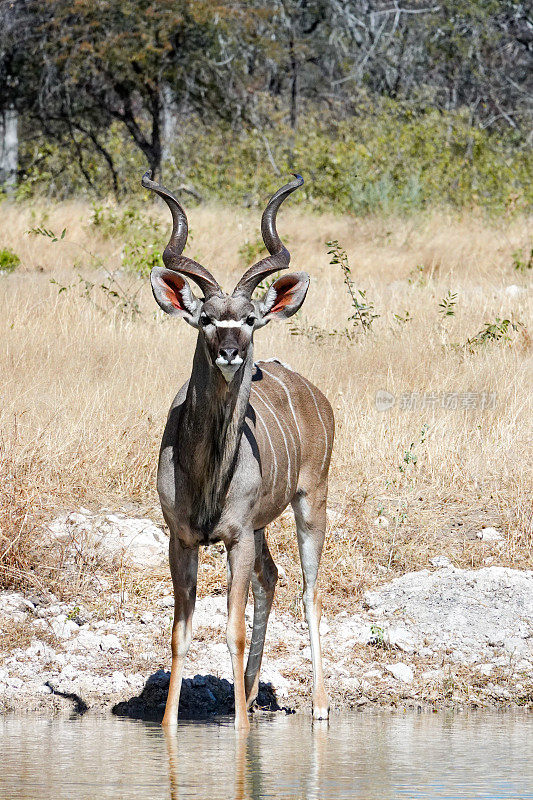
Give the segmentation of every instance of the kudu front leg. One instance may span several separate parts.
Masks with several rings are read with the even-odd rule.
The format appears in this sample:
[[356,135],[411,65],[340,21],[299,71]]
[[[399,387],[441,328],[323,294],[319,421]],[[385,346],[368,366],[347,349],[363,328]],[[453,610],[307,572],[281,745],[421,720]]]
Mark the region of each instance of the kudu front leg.
[[195,605],[198,561],[198,548],[185,548],[176,536],[171,538],[169,551],[171,572],[174,590],[174,615],[171,644],[172,654],[172,662],[169,689],[162,725],[166,727],[175,726],[177,722],[183,667],[192,637],[192,619]]
[[246,641],[245,610],[255,557],[254,534],[250,532],[244,534],[228,548],[228,609],[227,642],[232,664],[234,683],[235,705],[235,728],[241,730],[248,730],[250,726],[247,711],[244,676],[244,653]]

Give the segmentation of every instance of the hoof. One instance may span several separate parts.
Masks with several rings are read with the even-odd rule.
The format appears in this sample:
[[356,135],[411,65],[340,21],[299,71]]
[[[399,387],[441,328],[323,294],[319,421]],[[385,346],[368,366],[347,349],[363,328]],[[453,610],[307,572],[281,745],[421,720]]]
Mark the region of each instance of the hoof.
[[328,720],[329,716],[329,706],[325,705],[326,706],[313,706],[313,720]]

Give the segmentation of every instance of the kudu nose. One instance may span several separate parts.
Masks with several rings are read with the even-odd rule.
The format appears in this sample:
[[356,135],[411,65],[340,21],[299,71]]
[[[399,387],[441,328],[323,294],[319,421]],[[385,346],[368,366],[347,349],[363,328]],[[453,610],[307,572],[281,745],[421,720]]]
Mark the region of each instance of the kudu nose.
[[229,365],[235,359],[238,355],[238,348],[219,348],[219,356],[225,359]]

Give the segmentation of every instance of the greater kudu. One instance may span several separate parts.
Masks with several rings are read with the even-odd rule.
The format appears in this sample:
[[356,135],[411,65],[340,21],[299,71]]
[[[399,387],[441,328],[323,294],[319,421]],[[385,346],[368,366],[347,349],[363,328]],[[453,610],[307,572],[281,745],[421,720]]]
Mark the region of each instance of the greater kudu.
[[[212,275],[201,265],[182,255],[188,232],[187,218],[178,200],[146,174],[141,182],[165,200],[173,216],[173,233],[162,257],[166,268],[154,267],[150,277],[155,300],[166,313],[181,317],[199,331],[190,379],[179,391],[171,407],[162,442],[158,471],[158,490],[164,517],[170,529],[170,564],[175,596],[170,687],[162,725],[174,725],[177,719],[183,664],[190,644],[195,597],[199,546],[222,541],[228,552],[228,608],[227,641],[233,667],[237,729],[249,728],[247,710],[257,696],[266,629],[278,573],[268,548],[263,529],[291,503],[294,510],[303,576],[303,601],[310,634],[313,669],[313,716],[319,720],[328,716],[328,699],[324,688],[319,630],[321,607],[315,583],[325,535],[327,482],[334,432],[332,407],[322,393],[302,376],[277,361],[253,363],[253,332],[272,320],[288,318],[302,306],[309,284],[309,276],[302,272],[287,274],[277,279],[259,301],[252,299],[252,292],[266,276],[289,266],[290,256],[276,231],[276,214],[283,200],[304,182],[300,176],[280,189],[270,200],[262,216],[262,236],[270,255],[247,270],[230,296],[224,293]],[[245,607],[251,580],[254,599],[253,629],[247,665],[244,671]],[[203,294],[201,300],[195,297],[184,275],[194,279]]]

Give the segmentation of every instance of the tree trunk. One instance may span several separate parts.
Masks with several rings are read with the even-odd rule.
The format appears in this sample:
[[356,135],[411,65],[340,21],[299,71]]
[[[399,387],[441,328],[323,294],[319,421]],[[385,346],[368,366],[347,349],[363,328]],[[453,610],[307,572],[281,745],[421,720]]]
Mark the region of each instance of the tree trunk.
[[297,127],[298,119],[298,63],[295,55],[294,46],[294,41],[291,36],[289,44],[291,75],[290,108],[290,125],[292,130],[295,131]]
[[161,93],[161,172],[164,178],[166,171],[171,170],[174,165],[174,161],[171,150],[173,140],[176,121],[176,113],[174,93],[168,83],[164,83]]
[[15,190],[17,181],[18,159],[18,116],[15,109],[7,109],[0,116],[0,186],[5,190],[7,194],[12,194]]

